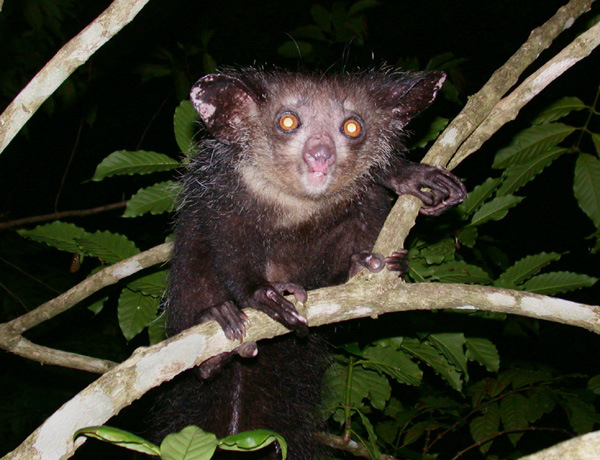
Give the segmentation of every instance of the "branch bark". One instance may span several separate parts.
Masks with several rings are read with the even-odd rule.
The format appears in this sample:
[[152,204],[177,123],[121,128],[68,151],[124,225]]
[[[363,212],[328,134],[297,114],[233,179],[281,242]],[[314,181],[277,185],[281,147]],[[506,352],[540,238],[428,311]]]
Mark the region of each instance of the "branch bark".
[[[151,389],[165,381],[219,353],[230,351],[240,343],[227,340],[215,321],[194,327],[152,347],[140,348],[127,360],[107,372],[64,405],[50,417],[15,450],[5,456],[2,460],[31,459],[57,460],[69,458],[84,440],[73,441],[73,433],[77,430],[89,426],[102,424]],[[311,327],[336,322],[367,317],[375,318],[386,313],[419,309],[434,309],[449,308],[473,310],[479,309],[517,314],[569,324],[600,333],[600,307],[581,304],[525,292],[478,286],[451,284],[406,284],[398,280],[394,283],[364,282],[354,279],[345,285],[311,291],[308,308],[299,306],[299,311],[305,314]],[[245,341],[255,341],[288,333],[287,329],[258,311],[246,310],[251,323]]]
[[48,97],[80,66],[103,45],[116,34],[134,18],[149,0],[114,0],[111,5],[81,32],[61,48],[57,53],[40,71],[16,97],[0,116],[0,154],[14,137]]
[[[494,73],[482,89],[469,98],[464,108],[451,122],[434,143],[421,162],[426,164],[448,166],[451,170],[469,155],[462,154],[455,156],[457,151],[465,141],[477,138],[479,147],[496,131],[511,119],[507,119],[494,124],[494,130],[488,130],[485,135],[473,132],[486,120],[494,120],[491,114],[496,117],[503,107],[499,102],[509,89],[514,86],[524,71],[538,58],[540,53],[549,47],[557,36],[572,25],[579,16],[590,10],[594,0],[571,0],[568,4],[560,8],[554,16],[541,26],[533,30],[528,39],[508,61]],[[418,211],[422,204],[416,197],[405,195],[399,197],[386,222],[375,245],[374,252],[389,254],[404,246],[404,242],[417,217]],[[597,30],[590,29],[586,34],[586,40],[576,39],[567,49],[574,53],[591,52],[598,44],[588,37],[597,35]],[[556,72],[556,66],[546,73],[546,78],[536,80],[537,94],[562,73]],[[565,70],[576,62],[561,60]],[[518,99],[517,95],[511,96],[511,100]],[[583,47],[577,52],[578,45]]]

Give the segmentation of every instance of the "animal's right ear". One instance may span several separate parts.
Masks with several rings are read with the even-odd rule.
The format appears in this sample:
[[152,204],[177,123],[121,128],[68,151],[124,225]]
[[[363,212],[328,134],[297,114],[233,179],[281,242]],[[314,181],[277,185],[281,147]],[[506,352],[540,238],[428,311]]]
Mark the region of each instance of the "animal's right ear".
[[241,80],[234,76],[222,74],[209,74],[200,79],[192,88],[190,94],[190,100],[211,134],[218,140],[227,144],[234,143],[240,136],[235,134],[238,129],[243,128],[242,124],[244,120],[255,105],[247,87]]

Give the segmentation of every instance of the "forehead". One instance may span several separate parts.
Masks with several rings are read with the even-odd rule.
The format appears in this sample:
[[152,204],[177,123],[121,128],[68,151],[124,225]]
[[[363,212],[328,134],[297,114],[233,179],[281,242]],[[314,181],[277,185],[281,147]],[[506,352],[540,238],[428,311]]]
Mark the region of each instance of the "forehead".
[[362,85],[349,79],[330,77],[299,76],[291,74],[280,79],[271,87],[270,96],[271,101],[289,107],[326,107],[332,109],[356,110],[362,106],[368,101],[369,97],[366,85]]

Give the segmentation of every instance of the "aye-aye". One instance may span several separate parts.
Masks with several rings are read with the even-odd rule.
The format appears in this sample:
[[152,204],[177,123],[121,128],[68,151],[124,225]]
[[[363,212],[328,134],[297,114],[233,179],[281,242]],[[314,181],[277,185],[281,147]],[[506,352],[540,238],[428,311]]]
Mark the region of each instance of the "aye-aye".
[[292,294],[300,301],[307,300],[306,290],[343,283],[361,268],[378,271],[384,267],[401,273],[407,270],[405,250],[384,256],[370,252],[397,194],[412,194],[423,200],[422,214],[436,215],[466,199],[466,190],[458,178],[441,167],[411,164],[402,158],[404,126],[432,103],[446,76],[441,72],[400,73],[388,70],[329,76],[249,69],[206,75],[191,89],[191,101],[211,136],[202,141],[184,176],[166,308],[170,336],[201,322],[216,319],[229,339],[242,339],[248,319],[241,309],[256,308],[298,333],[281,338],[241,347],[237,353],[245,358],[212,358],[167,397],[169,409],[161,415],[171,432],[193,423],[220,436],[257,428],[274,429],[287,439],[291,459],[315,459],[320,455],[313,438],[321,379],[327,363],[323,341],[307,333],[307,321],[283,295]]

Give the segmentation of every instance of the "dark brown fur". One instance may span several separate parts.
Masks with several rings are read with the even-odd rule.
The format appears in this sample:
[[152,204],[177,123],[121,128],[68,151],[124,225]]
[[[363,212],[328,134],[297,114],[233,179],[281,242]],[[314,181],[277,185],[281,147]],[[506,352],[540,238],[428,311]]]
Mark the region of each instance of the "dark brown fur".
[[[403,126],[432,102],[445,77],[441,72],[414,73],[372,72],[338,76],[308,75],[280,72],[264,72],[253,69],[206,76],[192,90],[192,101],[213,138],[203,141],[184,178],[167,303],[169,334],[174,334],[200,322],[216,318],[230,338],[240,338],[245,330],[246,318],[240,308],[258,308],[302,335],[306,332],[306,321],[282,295],[287,291],[303,301],[306,290],[342,283],[362,266],[377,271],[387,263],[389,268],[400,271],[406,269],[403,253],[385,259],[370,252],[392,204],[391,193],[412,193],[426,202],[422,212],[435,215],[466,198],[464,187],[456,177],[440,168],[409,164],[401,158]],[[309,335],[284,338],[260,345],[257,358],[238,359],[221,369],[222,362],[204,374],[209,380],[190,379],[186,393],[179,390],[171,395],[170,429],[179,429],[195,423],[219,436],[255,428],[269,428],[280,432],[289,442],[291,459],[311,459],[318,455],[311,433],[316,427],[314,415],[325,364],[323,344]],[[300,120],[298,128],[286,132],[277,125],[279,114],[291,112]],[[356,119],[363,130],[355,139],[341,131],[345,119]]]

